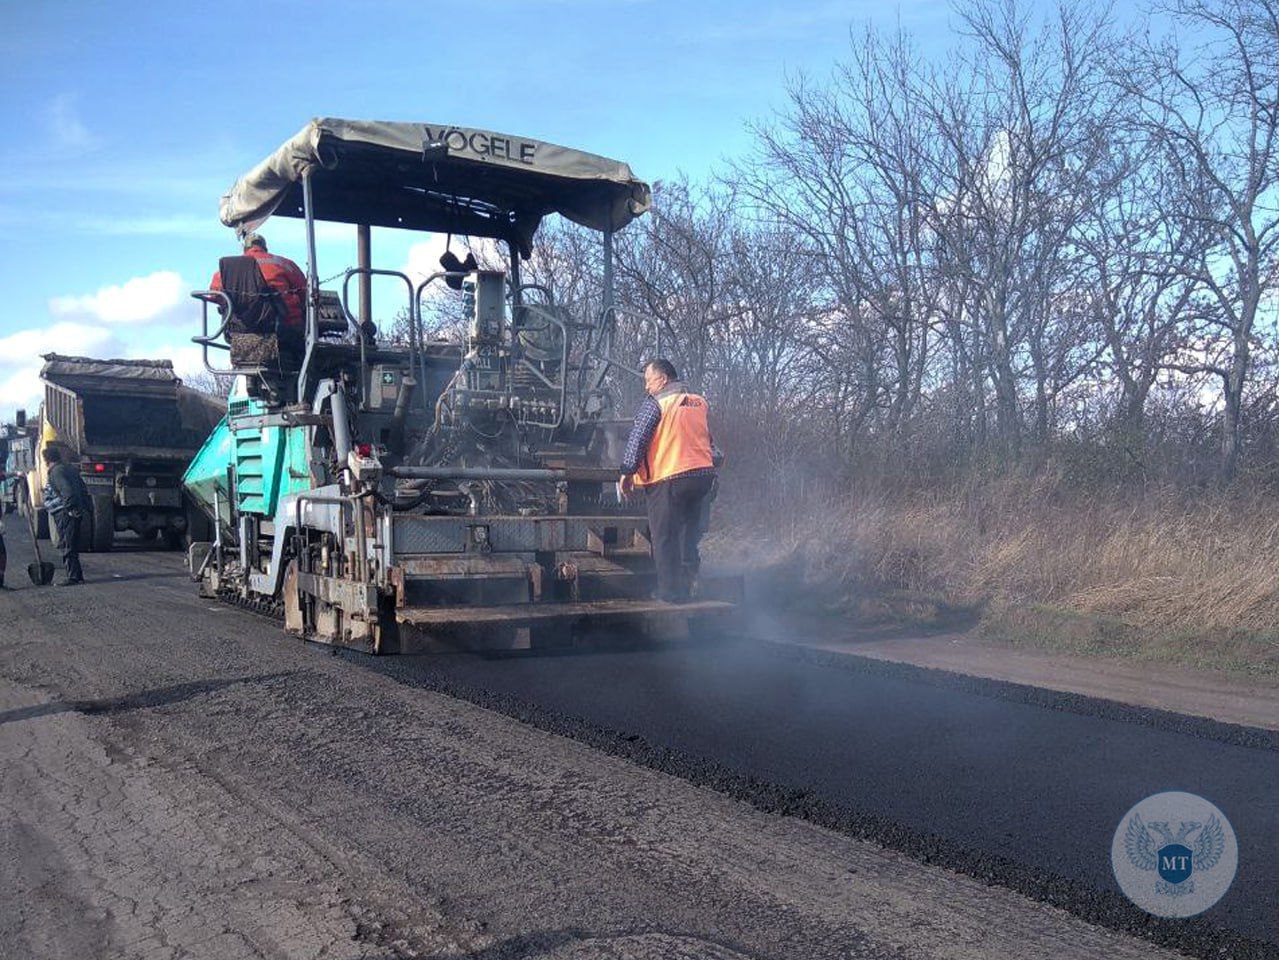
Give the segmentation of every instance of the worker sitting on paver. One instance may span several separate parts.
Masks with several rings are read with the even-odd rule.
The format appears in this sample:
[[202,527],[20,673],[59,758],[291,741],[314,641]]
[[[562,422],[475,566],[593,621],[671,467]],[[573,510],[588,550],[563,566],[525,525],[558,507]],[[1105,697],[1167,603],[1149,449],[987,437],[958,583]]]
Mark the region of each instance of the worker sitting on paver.
[[56,524],[66,576],[59,586],[68,586],[83,583],[83,574],[79,556],[80,530],[83,519],[91,514],[92,501],[76,464],[64,462],[61,448],[51,443],[44,448],[42,455],[47,467],[47,482],[43,492],[45,508]]
[[233,362],[247,364],[277,360],[281,352],[287,353],[299,351],[305,336],[306,275],[291,259],[269,253],[263,236],[251,232],[244,237],[243,256],[222,258],[208,289],[226,292],[232,303],[235,319],[228,330]]
[[657,598],[672,602],[689,601],[700,565],[698,543],[703,530],[702,509],[716,481],[706,399],[687,390],[669,360],[659,358],[651,361],[644,370],[646,396],[637,410],[621,467],[622,475],[620,483],[623,494],[641,486],[645,493],[653,555],[658,581]]

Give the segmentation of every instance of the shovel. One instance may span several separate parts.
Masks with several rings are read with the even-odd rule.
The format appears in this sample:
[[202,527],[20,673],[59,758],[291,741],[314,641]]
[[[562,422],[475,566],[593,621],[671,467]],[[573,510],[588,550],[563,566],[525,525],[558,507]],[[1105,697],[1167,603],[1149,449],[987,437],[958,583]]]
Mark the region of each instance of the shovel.
[[53,578],[56,566],[50,562],[43,561],[40,553],[39,540],[34,518],[35,514],[34,508],[28,505],[27,518],[36,560],[28,565],[27,570],[31,581],[34,585],[43,586],[50,584]]

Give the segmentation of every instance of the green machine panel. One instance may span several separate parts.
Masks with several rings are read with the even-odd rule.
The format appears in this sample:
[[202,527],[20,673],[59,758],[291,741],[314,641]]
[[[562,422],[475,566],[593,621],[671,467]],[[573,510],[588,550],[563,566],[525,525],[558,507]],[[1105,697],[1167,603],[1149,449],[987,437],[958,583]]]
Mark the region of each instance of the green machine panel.
[[184,477],[184,483],[193,498],[212,516],[216,492],[223,506],[221,520],[231,524],[230,507],[231,490],[229,477],[233,477],[237,512],[273,517],[282,496],[311,489],[313,485],[309,462],[308,428],[299,426],[258,426],[258,419],[268,411],[262,401],[246,397],[231,397],[227,414],[193,460]]
[[229,428],[228,419],[224,416],[192,460],[184,474],[182,482],[188,494],[211,518],[214,513],[215,503],[220,505],[218,520],[227,528],[232,525],[229,497],[229,471],[232,464],[232,435]]

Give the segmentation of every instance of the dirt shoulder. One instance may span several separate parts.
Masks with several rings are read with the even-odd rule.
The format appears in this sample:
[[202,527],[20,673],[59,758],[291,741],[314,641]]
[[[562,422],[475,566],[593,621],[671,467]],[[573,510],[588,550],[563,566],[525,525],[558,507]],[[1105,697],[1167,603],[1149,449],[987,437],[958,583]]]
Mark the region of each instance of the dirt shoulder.
[[866,629],[832,618],[799,621],[762,617],[762,632],[769,640],[782,640],[809,647],[1049,689],[1279,731],[1279,681],[1269,681],[1169,663],[1121,659],[1025,648],[991,641],[972,630],[923,633],[902,628]]

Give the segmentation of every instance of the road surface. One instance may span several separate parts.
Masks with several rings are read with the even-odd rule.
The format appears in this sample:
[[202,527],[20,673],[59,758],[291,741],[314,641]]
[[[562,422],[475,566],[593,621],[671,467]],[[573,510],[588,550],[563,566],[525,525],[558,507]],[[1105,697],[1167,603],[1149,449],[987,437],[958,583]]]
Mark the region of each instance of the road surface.
[[[1078,703],[1042,704],[963,684],[802,659],[747,645],[538,658],[358,658],[299,643],[255,615],[199,600],[173,554],[136,550],[85,558],[90,584],[66,590],[27,587],[0,595],[0,818],[0,955],[19,957],[863,958],[990,957],[1098,958],[1277,955],[1267,879],[1273,869],[1275,746],[1234,728],[1185,729],[1152,717],[1094,716]],[[1197,923],[1151,922],[1117,899],[1092,847],[1152,785],[1202,791],[1228,812],[1241,838],[1241,877],[1225,901]],[[27,549],[9,524],[12,584]]]

